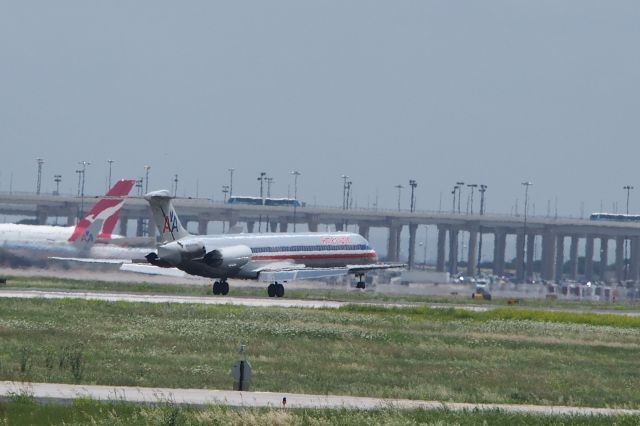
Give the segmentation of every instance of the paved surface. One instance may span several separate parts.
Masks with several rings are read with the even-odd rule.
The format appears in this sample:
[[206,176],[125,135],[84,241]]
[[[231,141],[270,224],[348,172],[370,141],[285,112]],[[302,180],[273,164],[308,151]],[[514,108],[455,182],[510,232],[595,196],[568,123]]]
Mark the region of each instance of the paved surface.
[[12,394],[28,394],[42,402],[65,403],[77,398],[89,398],[105,401],[125,401],[137,403],[157,403],[168,402],[202,406],[217,404],[240,407],[281,407],[283,397],[287,397],[287,408],[337,408],[372,409],[390,407],[405,409],[423,408],[428,409],[447,409],[456,411],[467,410],[500,410],[506,412],[565,415],[602,415],[606,416],[626,414],[640,416],[640,410],[580,407],[497,404],[448,403],[432,401],[325,395],[315,395],[262,392],[245,392],[199,389],[181,389],[61,384],[51,383],[26,383],[5,381],[0,383],[0,397],[6,397]]
[[292,299],[280,298],[245,298],[202,296],[163,295],[147,294],[110,293],[96,292],[60,291],[26,290],[9,289],[0,291],[0,298],[34,298],[57,299],[74,299],[108,301],[120,301],[154,303],[212,304],[226,304],[261,307],[290,307],[313,308],[338,308],[348,303],[333,301]]
[[[16,298],[31,299],[35,298],[54,299],[67,299],[153,303],[171,303],[220,305],[225,304],[254,307],[322,308],[332,308],[336,309],[351,304],[357,304],[388,307],[408,307],[423,306],[438,309],[452,308],[477,312],[482,312],[506,307],[502,305],[484,305],[433,303],[409,303],[375,302],[371,301],[363,302],[348,301],[348,302],[325,300],[274,298],[263,297],[255,298],[248,297],[168,295],[97,292],[89,292],[73,290],[25,290],[12,288],[0,289],[0,298]],[[535,307],[521,307],[527,309],[554,311],[559,311],[627,316],[640,316],[639,311],[588,310],[565,308]]]

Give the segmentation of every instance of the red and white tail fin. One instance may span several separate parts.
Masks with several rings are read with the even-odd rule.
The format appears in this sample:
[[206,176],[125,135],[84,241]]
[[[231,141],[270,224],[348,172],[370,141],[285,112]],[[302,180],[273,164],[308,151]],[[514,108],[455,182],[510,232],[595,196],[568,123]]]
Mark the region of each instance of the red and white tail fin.
[[98,219],[103,220],[102,228],[98,234],[98,238],[107,239],[111,238],[111,235],[120,216],[120,211],[124,203],[124,199],[129,193],[135,184],[135,180],[127,179],[123,179],[116,182],[114,186],[108,191],[106,195],[99,200],[89,212],[76,226],[73,233],[68,241],[74,242]]

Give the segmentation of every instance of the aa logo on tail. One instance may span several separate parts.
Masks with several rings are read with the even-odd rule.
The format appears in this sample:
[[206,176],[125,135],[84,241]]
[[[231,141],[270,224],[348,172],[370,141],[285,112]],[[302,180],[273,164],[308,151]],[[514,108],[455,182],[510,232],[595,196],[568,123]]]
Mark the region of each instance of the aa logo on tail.
[[95,241],[95,237],[92,231],[90,230],[86,230],[82,235],[80,239],[81,242],[90,243],[94,242]]
[[169,232],[173,233],[174,231],[178,232],[178,220],[176,215],[174,211],[171,211],[169,216],[165,216],[164,226],[163,229],[163,233]]

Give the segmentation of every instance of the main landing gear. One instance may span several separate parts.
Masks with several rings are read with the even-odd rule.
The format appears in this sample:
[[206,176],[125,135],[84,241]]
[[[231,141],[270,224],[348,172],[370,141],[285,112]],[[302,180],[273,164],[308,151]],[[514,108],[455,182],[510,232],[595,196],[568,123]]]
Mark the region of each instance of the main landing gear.
[[227,295],[229,291],[229,285],[225,278],[220,281],[215,281],[213,284],[212,290],[214,295]]
[[356,274],[359,280],[356,285],[356,288],[361,289],[365,289],[364,274]]
[[276,282],[272,284],[270,284],[267,288],[268,296],[271,297],[283,297],[284,295],[284,286],[281,284]]

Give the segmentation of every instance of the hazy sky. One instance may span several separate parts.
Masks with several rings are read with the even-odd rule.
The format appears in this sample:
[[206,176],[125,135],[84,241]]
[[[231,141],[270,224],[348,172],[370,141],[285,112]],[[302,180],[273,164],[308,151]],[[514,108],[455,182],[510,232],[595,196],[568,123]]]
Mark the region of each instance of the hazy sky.
[[[635,185],[630,208],[640,210],[640,3],[636,1],[539,0],[479,1],[183,1],[0,1],[0,190],[22,191],[36,190],[36,157],[44,157],[43,190],[53,190],[53,174],[63,174],[62,190],[75,193],[77,161],[88,160],[87,193],[102,193],[106,187],[107,159],[114,159],[113,177],[143,177],[143,165],[150,164],[150,189],[171,188],[173,174],[179,174],[179,194],[222,198],[221,186],[228,183],[228,167],[235,168],[234,193],[256,195],[260,170],[275,178],[272,196],[285,196],[292,185],[291,170],[300,170],[299,195],[305,201],[329,206],[342,204],[342,173],[351,176],[356,204],[372,206],[378,193],[380,207],[395,208],[397,200],[395,184],[418,180],[418,209],[438,209],[442,193],[442,208],[450,209],[452,186],[456,180],[487,184],[488,211],[509,213],[517,198],[523,199],[522,180],[532,180],[531,198],[538,214],[546,213],[548,200],[561,214],[579,216],[581,201],[587,214],[601,208],[610,211],[614,202],[624,210],[624,184]],[[404,189],[402,205],[409,208],[408,190]]]

